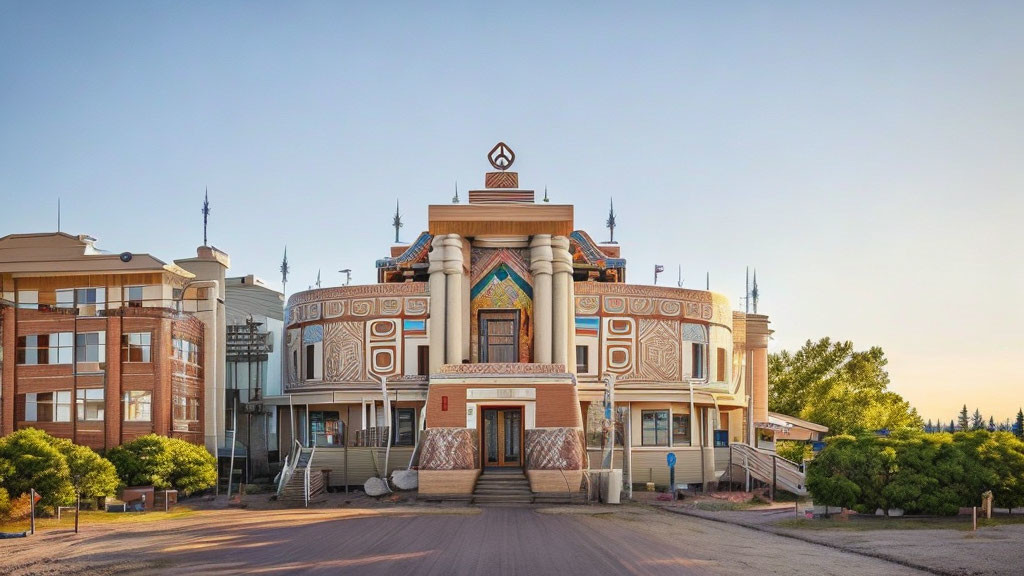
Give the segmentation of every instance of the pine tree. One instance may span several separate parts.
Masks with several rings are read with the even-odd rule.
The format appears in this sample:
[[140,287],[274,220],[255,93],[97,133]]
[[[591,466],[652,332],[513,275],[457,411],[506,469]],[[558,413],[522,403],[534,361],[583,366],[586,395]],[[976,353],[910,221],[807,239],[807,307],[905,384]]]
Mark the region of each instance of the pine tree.
[[948,430],[949,433],[954,433],[956,430],[956,426],[954,420],[951,420],[950,423]]
[[980,412],[980,410],[976,408],[971,418],[971,430],[980,430],[985,428],[985,424],[983,416]]
[[925,430],[926,433],[931,433],[934,431],[933,424],[931,419],[929,419],[926,425]]
[[1014,433],[1020,438],[1024,438],[1024,409],[1019,409],[1014,426]]
[[969,426],[969,414],[966,405],[963,405],[963,407],[959,414],[958,425],[958,429],[964,431],[968,430]]
[[996,425],[993,416],[990,416],[988,426],[988,431],[991,432],[995,432],[996,430]]

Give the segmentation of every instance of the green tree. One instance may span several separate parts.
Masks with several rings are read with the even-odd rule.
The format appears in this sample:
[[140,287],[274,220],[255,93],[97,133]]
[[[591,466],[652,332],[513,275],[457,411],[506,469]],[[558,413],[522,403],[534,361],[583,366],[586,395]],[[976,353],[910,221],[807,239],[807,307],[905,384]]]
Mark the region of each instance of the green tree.
[[976,408],[971,418],[971,423],[970,430],[981,430],[985,428],[985,422],[983,416],[980,412],[980,410]]
[[114,465],[108,460],[100,456],[89,447],[74,444],[69,439],[53,438],[53,446],[64,456],[69,468],[70,477],[74,486],[81,495],[88,497],[112,496],[116,493],[119,483],[119,479]]
[[160,490],[174,488],[186,495],[211,487],[215,484],[217,476],[215,458],[202,447],[177,439],[150,434],[110,450],[109,457],[114,465],[121,480],[126,485],[151,485]]
[[71,481],[70,470],[64,456],[52,443],[53,438],[40,429],[26,428],[15,432],[0,439],[0,459],[9,462],[12,470],[4,479],[4,487],[13,499],[34,489],[41,495],[41,505],[53,507],[68,504],[74,500],[74,492]]
[[890,380],[885,368],[887,361],[881,348],[873,347],[866,351],[855,351],[852,342],[839,342],[824,338],[816,342],[807,341],[803,347],[794,353],[783,351],[769,356],[769,407],[773,411],[806,419],[828,426],[833,434],[853,433],[866,430],[912,428],[922,428],[923,421],[914,409],[900,395],[888,390]]
[[959,414],[958,425],[959,430],[968,430],[970,425],[969,414],[966,405],[962,405],[964,406]]
[[1024,438],[1024,409],[1019,408],[1018,414],[1017,414],[1014,426],[1014,431],[1015,435],[1019,438]]

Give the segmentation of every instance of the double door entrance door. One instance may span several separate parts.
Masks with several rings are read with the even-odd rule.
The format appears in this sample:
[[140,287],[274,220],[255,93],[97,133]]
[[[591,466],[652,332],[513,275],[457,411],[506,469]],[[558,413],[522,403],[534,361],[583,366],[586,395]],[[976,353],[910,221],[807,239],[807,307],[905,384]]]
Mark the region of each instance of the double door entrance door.
[[482,409],[483,429],[482,455],[484,467],[522,467],[522,442],[523,428],[522,407],[515,408],[486,408]]

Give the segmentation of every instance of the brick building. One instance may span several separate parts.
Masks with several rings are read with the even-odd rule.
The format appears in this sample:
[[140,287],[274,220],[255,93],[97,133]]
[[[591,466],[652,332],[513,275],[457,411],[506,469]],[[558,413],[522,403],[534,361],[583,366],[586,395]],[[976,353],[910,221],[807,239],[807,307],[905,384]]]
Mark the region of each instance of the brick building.
[[[6,434],[32,426],[102,451],[152,432],[210,445],[211,429],[206,410],[210,395],[207,384],[214,362],[209,351],[216,342],[217,281],[206,280],[176,264],[167,264],[147,254],[109,253],[96,248],[94,238],[60,233],[12,234],[0,239],[0,433]],[[216,250],[202,246],[197,257],[186,262],[216,260]]]

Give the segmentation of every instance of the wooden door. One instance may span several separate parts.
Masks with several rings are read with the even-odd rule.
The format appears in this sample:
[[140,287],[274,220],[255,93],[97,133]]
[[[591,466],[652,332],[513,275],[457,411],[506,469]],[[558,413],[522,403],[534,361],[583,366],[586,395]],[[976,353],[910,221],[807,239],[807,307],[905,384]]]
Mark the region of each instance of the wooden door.
[[482,458],[484,467],[522,467],[522,441],[523,429],[522,408],[493,409],[487,408],[482,412],[483,427]]
[[484,363],[514,363],[519,361],[518,352],[519,316],[518,311],[480,311],[479,316],[479,362]]

